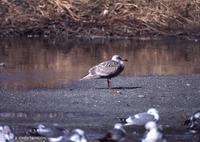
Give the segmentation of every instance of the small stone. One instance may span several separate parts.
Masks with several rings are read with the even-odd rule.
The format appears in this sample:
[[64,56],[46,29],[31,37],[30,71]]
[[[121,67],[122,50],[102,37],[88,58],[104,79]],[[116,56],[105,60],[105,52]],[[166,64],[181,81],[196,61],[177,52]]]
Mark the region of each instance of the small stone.
[[106,9],[104,10],[103,10],[102,14],[103,16],[107,15],[109,11]]
[[185,85],[188,86],[188,87],[192,85],[188,83]]
[[28,38],[32,38],[34,36],[30,35],[27,35]]
[[139,98],[144,98],[146,96],[142,95],[138,95]]
[[118,94],[121,94],[121,91],[117,91]]
[[120,91],[114,91],[113,90],[112,95],[116,96],[114,95],[119,95],[123,93]]

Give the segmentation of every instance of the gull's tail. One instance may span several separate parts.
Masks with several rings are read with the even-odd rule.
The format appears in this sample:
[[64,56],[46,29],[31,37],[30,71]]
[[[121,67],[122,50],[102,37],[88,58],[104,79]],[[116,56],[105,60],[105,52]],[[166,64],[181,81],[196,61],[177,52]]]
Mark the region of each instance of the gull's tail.
[[89,74],[88,75],[80,79],[81,80],[96,79],[101,78],[97,75],[93,75]]

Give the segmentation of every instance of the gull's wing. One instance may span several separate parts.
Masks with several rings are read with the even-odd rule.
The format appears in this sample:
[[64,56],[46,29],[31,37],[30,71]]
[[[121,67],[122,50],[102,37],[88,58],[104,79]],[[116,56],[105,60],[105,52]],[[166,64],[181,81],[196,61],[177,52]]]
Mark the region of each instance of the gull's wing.
[[123,69],[119,63],[111,60],[107,61],[106,61],[99,64],[93,67],[89,70],[89,73],[93,75],[104,76],[108,76],[119,72],[120,68]]

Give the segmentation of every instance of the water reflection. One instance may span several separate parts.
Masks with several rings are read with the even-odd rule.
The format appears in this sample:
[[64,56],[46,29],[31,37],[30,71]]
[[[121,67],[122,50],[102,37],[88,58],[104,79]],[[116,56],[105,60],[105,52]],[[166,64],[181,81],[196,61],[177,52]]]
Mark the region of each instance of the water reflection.
[[59,82],[79,79],[86,74],[90,67],[100,62],[111,58],[113,54],[119,54],[125,57],[129,60],[123,73],[123,75],[168,75],[187,74],[200,73],[200,47],[199,43],[193,43],[176,41],[109,41],[111,42],[105,41],[68,41],[64,40],[52,41],[48,41],[41,39],[18,39],[14,40],[3,40],[0,44],[0,62],[6,62],[6,68],[0,68],[0,86],[4,88],[11,88],[15,89],[22,88],[41,88],[45,87],[49,88],[53,88],[59,84]]
[[103,117],[104,115],[96,113],[87,113],[87,114],[84,112],[0,112],[0,118],[1,122],[4,121],[8,121],[13,119],[15,120],[20,119],[25,121],[26,120],[38,121],[42,121],[51,120],[51,119],[56,121],[60,120],[77,119],[75,118],[80,119],[80,117],[89,118],[98,118],[98,119]]

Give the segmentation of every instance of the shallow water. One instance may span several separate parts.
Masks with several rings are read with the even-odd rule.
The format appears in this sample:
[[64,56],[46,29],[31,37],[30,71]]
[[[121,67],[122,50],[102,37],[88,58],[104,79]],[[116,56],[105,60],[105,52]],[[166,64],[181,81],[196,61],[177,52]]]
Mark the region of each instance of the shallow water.
[[171,41],[105,41],[99,40],[93,41],[71,40],[70,41],[64,40],[29,39],[16,39],[8,40],[4,39],[0,44],[0,63],[2,62],[6,63],[6,67],[0,68],[0,86],[6,89],[19,89],[46,88],[54,88],[65,82],[72,80],[78,80],[85,75],[86,75],[89,68],[103,61],[108,60],[115,54],[119,54],[129,60],[122,75],[170,75],[191,74],[200,73],[200,46],[197,42]]

